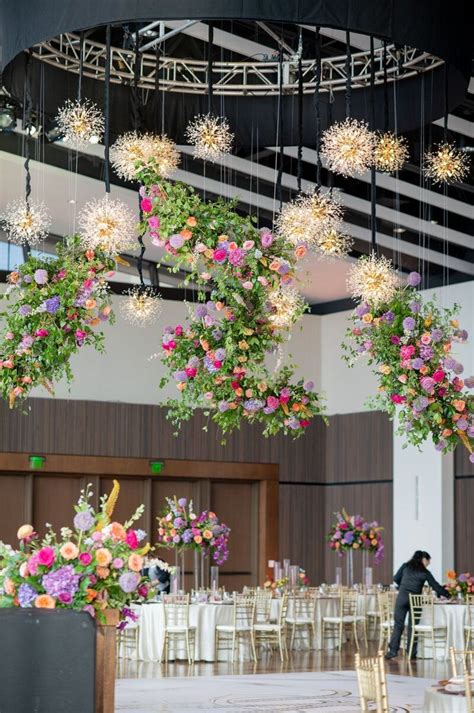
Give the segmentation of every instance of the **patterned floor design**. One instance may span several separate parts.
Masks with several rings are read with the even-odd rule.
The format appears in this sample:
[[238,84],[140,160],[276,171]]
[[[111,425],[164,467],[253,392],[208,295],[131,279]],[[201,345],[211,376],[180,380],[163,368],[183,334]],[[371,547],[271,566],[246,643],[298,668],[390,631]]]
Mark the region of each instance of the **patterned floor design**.
[[[252,676],[223,676],[188,678],[134,679],[120,679],[117,683],[116,713],[319,713],[360,713],[355,672],[318,672],[312,673],[275,674]],[[388,675],[388,684],[391,713],[407,713],[422,712],[424,690],[433,682],[428,679]]]

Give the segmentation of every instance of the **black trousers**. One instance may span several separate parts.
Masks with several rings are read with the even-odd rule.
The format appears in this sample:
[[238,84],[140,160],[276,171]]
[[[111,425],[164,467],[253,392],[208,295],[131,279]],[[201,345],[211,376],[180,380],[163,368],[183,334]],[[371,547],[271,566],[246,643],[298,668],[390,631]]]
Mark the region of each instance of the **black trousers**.
[[[410,611],[409,599],[408,594],[401,592],[398,596],[395,604],[394,621],[394,626],[389,646],[390,653],[398,653],[401,639],[405,625],[406,616]],[[409,647],[411,636],[411,630],[412,626],[411,617],[409,614],[407,635],[408,633],[407,646]],[[416,656],[417,650],[417,643],[415,639],[412,654],[412,656]],[[418,623],[419,617],[417,617],[414,623],[415,625]]]

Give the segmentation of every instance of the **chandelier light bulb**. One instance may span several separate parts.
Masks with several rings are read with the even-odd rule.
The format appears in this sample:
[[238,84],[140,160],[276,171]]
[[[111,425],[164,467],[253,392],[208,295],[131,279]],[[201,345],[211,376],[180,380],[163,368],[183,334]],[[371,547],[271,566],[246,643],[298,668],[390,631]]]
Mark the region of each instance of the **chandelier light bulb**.
[[120,136],[111,148],[110,155],[112,165],[118,176],[128,181],[137,180],[137,175],[145,169],[149,169],[167,179],[177,169],[180,159],[180,155],[174,142],[165,135],[160,136],[148,133],[140,134],[136,130]]
[[307,194],[302,193],[293,201],[284,206],[276,221],[276,230],[278,235],[294,246],[305,244],[312,247],[317,246],[319,240],[327,233],[332,230],[337,231],[342,224],[342,208],[329,193],[323,193],[319,188]]
[[431,151],[426,152],[424,158],[424,172],[427,177],[432,179],[433,183],[445,183],[447,184],[461,181],[468,175],[470,168],[470,160],[466,153],[461,151],[452,143],[445,143],[440,144]]
[[408,159],[409,155],[406,141],[404,137],[400,137],[390,132],[386,132],[377,137],[374,155],[376,168],[380,171],[390,173],[401,170]]
[[316,247],[321,257],[329,259],[340,259],[348,256],[353,246],[353,239],[349,236],[345,235],[334,229],[330,229],[318,239]]
[[304,302],[303,298],[296,288],[289,287],[283,287],[269,292],[267,300],[270,307],[270,314],[268,318],[269,323],[276,329],[288,329],[296,321],[304,306]]

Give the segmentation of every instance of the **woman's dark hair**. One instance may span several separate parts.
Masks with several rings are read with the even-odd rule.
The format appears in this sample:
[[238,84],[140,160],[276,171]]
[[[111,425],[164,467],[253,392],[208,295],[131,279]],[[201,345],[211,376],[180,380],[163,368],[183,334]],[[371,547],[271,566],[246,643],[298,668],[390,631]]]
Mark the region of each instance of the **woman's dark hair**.
[[411,559],[407,564],[407,568],[408,567],[413,570],[423,571],[425,569],[425,565],[423,563],[423,559],[431,560],[431,556],[425,551],[416,550]]

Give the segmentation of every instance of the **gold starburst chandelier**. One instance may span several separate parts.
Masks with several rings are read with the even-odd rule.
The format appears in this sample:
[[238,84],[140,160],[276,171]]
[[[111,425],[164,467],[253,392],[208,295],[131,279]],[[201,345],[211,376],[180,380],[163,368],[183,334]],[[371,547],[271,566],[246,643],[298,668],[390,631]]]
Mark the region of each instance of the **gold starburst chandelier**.
[[350,252],[353,245],[353,239],[335,229],[330,229],[318,239],[316,246],[320,256],[329,259],[338,259],[346,257]]
[[51,218],[44,203],[40,202],[28,202],[24,199],[19,199],[9,203],[6,207],[5,212],[1,217],[1,222],[6,233],[9,241],[19,245],[29,244],[34,245],[47,237],[51,224]]
[[221,159],[231,151],[234,137],[234,135],[230,130],[228,122],[226,118],[208,114],[206,115],[197,115],[188,125],[186,132],[186,137],[190,144],[194,147],[193,154],[195,158],[202,159],[206,161],[215,162]]
[[360,257],[356,264],[351,266],[347,282],[349,290],[354,298],[366,302],[375,307],[383,303],[389,302],[394,295],[399,285],[399,278],[393,269],[391,261],[383,256],[378,257],[374,252],[370,255]]
[[109,255],[117,255],[122,251],[135,247],[137,234],[136,227],[136,218],[124,203],[118,200],[113,200],[107,195],[101,199],[91,201],[85,205],[79,216],[79,222],[81,241],[84,247],[94,249],[99,248]]
[[111,163],[118,176],[129,181],[137,180],[137,174],[145,169],[151,169],[156,173],[165,178],[169,177],[176,169],[179,163],[180,156],[175,143],[165,135],[159,136],[148,133],[140,134],[136,130],[120,136],[112,146],[110,152]]
[[296,288],[289,287],[283,287],[269,292],[267,300],[271,307],[271,312],[268,319],[269,323],[276,329],[288,329],[299,317],[303,310],[304,304],[303,298]]
[[157,320],[161,313],[163,305],[161,295],[157,294],[151,287],[138,285],[128,290],[126,294],[128,296],[122,301],[121,308],[121,312],[124,319],[131,324],[142,327],[148,326]]
[[342,208],[332,197],[329,193],[322,193],[319,188],[307,194],[301,194],[293,201],[285,205],[276,220],[276,229],[278,235],[295,246],[306,244],[314,247],[325,233],[332,230],[338,230],[342,222]]
[[94,103],[89,100],[82,101],[78,100],[73,101],[67,100],[65,104],[58,112],[56,119],[57,124],[63,139],[77,149],[83,148],[91,143],[99,143],[103,135],[105,126],[102,112]]
[[409,156],[408,151],[407,143],[404,137],[400,137],[390,132],[386,132],[377,137],[376,145],[374,155],[376,168],[380,171],[391,173],[402,169]]
[[376,140],[375,134],[369,130],[367,123],[353,119],[348,118],[343,122],[334,124],[322,134],[321,154],[326,160],[328,168],[334,172],[349,177],[365,173],[373,163]]
[[444,142],[435,147],[433,151],[426,152],[424,158],[424,172],[426,176],[432,179],[434,183],[447,183],[460,182],[468,175],[470,168],[470,162],[468,156],[457,148],[453,143]]

